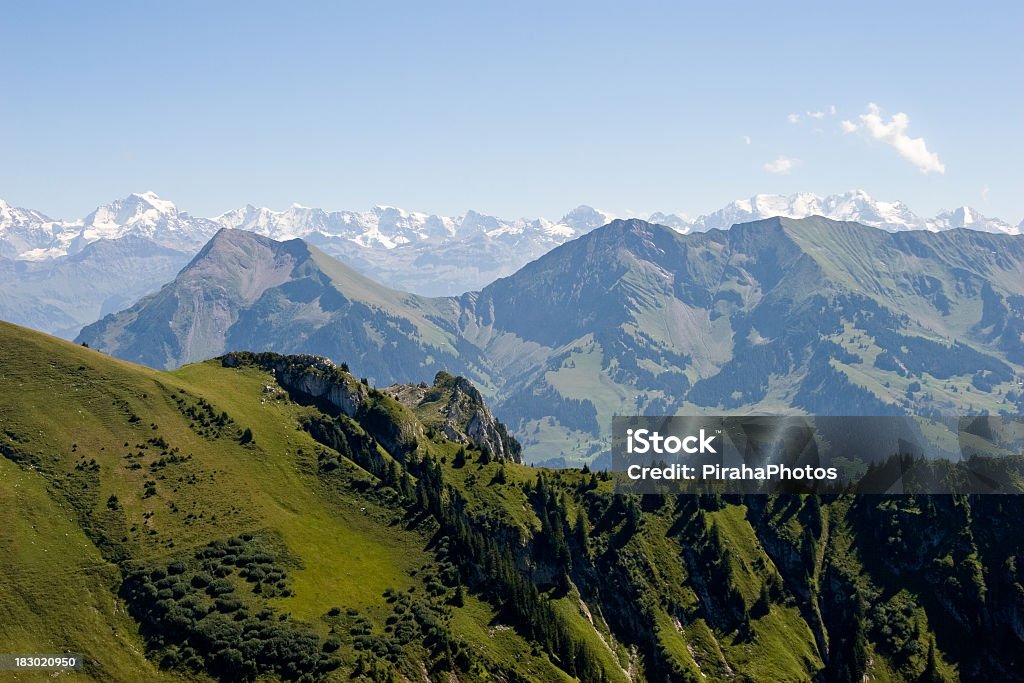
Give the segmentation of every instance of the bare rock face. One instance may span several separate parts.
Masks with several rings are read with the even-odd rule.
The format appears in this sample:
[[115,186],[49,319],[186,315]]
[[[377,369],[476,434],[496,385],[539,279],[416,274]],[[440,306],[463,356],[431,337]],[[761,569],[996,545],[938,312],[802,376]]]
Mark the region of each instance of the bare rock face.
[[521,445],[509,434],[505,425],[496,419],[487,406],[482,396],[469,380],[443,371],[437,374],[431,387],[425,383],[392,385],[382,391],[418,414],[421,420],[431,428],[443,434],[449,440],[473,446],[494,459],[522,462]]
[[230,353],[221,359],[225,367],[234,367],[254,363],[272,372],[281,387],[290,392],[298,392],[312,398],[328,402],[349,417],[354,417],[360,406],[369,396],[369,387],[359,382],[327,358],[313,355],[294,355]]
[[485,450],[498,459],[515,461],[507,432],[495,418],[484,402],[480,393],[468,380],[462,377],[456,377],[451,380],[452,390],[446,408],[446,426],[455,429],[461,428],[468,440],[483,451]]
[[337,368],[330,360],[317,356],[291,356],[288,361],[275,368],[275,375],[280,385],[290,391],[299,391],[312,397],[325,400],[349,417],[355,416],[360,405],[368,398],[369,388]]
[[436,414],[425,416],[425,421],[440,431],[450,440],[471,445],[495,459],[522,462],[521,445],[509,434],[505,425],[496,419],[488,407],[479,391],[466,378],[441,371],[435,377],[433,386],[429,387],[425,384],[415,385],[395,385],[384,389],[387,393],[408,407],[420,412],[436,410]]

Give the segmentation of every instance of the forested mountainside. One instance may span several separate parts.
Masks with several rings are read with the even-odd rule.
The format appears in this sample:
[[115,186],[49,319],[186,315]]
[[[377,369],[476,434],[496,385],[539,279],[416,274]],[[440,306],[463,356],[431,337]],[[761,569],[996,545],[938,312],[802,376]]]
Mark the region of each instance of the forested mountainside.
[[1021,680],[1024,651],[1020,496],[879,497],[615,496],[609,476],[585,469],[548,470],[520,465],[518,447],[469,381],[441,372],[432,381],[376,389],[359,378],[360,369],[310,356],[234,353],[169,372],[154,371],[8,324],[0,325],[0,640],[8,651],[79,651],[87,656],[83,678],[96,681],[173,680],[554,681],[858,681]]

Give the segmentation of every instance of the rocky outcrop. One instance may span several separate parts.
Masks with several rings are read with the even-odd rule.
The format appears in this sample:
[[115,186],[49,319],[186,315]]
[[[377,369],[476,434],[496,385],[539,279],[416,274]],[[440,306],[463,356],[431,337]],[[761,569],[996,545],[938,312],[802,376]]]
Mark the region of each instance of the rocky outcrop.
[[222,364],[226,367],[238,367],[244,365],[255,365],[272,373],[280,386],[288,392],[298,392],[313,399],[326,402],[350,417],[354,417],[363,403],[369,398],[369,387],[358,381],[327,358],[313,355],[293,355],[287,356],[271,353],[232,352],[222,357]]
[[424,422],[450,440],[470,445],[489,455],[492,459],[522,463],[521,445],[510,435],[505,425],[494,417],[480,393],[470,381],[443,371],[436,374],[432,387],[424,383],[416,385],[394,385],[384,389],[385,393],[420,414]]
[[445,416],[444,429],[449,438],[463,437],[482,451],[488,452],[497,459],[521,462],[521,448],[517,441],[509,435],[504,425],[495,418],[485,403],[479,391],[466,378],[453,376],[442,372],[435,377],[434,387],[450,388],[451,393],[443,412]]
[[[472,445],[496,460],[522,462],[521,446],[502,423],[494,417],[480,393],[469,380],[441,371],[435,376],[434,385],[395,385],[382,392],[372,389],[326,358],[314,355],[284,355],[268,353],[232,352],[220,358],[225,367],[255,365],[273,374],[278,384],[285,390],[331,406],[346,415],[366,423],[383,446],[395,455],[414,449],[418,439],[423,436],[421,424],[413,416],[399,414],[427,403],[439,403],[440,431],[451,440]],[[391,402],[389,407],[380,401]]]
[[220,358],[225,367],[254,365],[273,374],[279,386],[300,402],[315,402],[328,412],[332,408],[349,417],[355,419],[394,457],[404,462],[406,455],[415,451],[423,434],[423,427],[406,408],[385,393],[372,388],[352,376],[344,366],[338,366],[325,357],[305,354],[287,356],[271,353],[232,352]]

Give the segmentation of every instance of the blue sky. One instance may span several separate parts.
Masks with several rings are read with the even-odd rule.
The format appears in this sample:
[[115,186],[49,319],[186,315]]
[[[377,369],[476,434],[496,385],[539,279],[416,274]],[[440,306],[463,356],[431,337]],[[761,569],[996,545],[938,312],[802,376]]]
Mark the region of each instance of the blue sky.
[[242,2],[92,3],[0,0],[0,198],[60,217],[82,216],[96,205],[133,191],[152,190],[196,215],[212,215],[246,203],[282,208],[292,203],[359,210],[379,203],[450,215],[473,209],[505,216],[556,216],[583,202],[621,214],[659,210],[700,214],[752,193],[809,191],[827,194],[861,187],[880,199],[901,199],[922,215],[965,203],[1014,223],[1024,218],[1024,61],[1019,43],[1024,14],[1021,3],[830,3],[456,2],[276,3]]

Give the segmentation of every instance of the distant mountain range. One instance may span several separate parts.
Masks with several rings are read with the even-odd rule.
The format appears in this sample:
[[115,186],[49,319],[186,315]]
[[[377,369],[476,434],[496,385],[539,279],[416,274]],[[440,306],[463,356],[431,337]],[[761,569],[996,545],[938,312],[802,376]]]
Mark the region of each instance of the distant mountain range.
[[[196,218],[152,192],[137,193],[100,207],[81,220],[54,220],[38,211],[13,207],[0,199],[0,256],[24,260],[41,260],[77,253],[89,242],[132,235],[147,238],[177,250],[197,249],[222,227],[243,229],[279,240],[301,237],[330,244],[338,238],[364,248],[393,250],[408,245],[449,243],[485,236],[493,240],[559,244],[605,224],[617,216],[581,204],[556,221],[543,218],[511,220],[469,211],[461,216],[441,216],[377,205],[368,211],[328,211],[294,204],[283,212],[249,205],[211,218]],[[818,215],[837,220],[853,221],[891,231],[916,230],[939,231],[959,227],[997,233],[1020,234],[1024,223],[1014,226],[998,218],[987,218],[968,205],[927,218],[920,217],[901,202],[878,201],[860,190],[824,197],[805,192],[789,196],[762,194],[733,202],[715,212],[693,218],[671,213],[653,212],[646,220],[671,227],[685,234],[713,229],[728,229],[731,225],[776,216],[799,218]]]
[[172,202],[161,199],[151,191],[129,196],[98,208],[83,219],[69,220],[55,220],[35,210],[15,208],[0,199],[0,256],[12,259],[38,261],[76,254],[89,244],[99,240],[112,240],[130,236],[144,238],[166,247],[181,251],[196,251],[221,227],[215,220],[196,218],[178,210]]
[[587,207],[576,208],[557,223],[541,219],[508,221],[472,212],[457,218],[438,217],[381,206],[366,212],[332,212],[295,206],[280,212],[248,206],[211,219],[193,217],[152,193],[134,194],[98,209],[79,221],[54,220],[37,211],[14,208],[0,200],[0,318],[72,339],[83,326],[152,292],[173,278],[214,234],[223,227],[238,228],[282,240],[300,236],[378,280],[402,288],[430,294],[458,293],[480,287],[507,274],[565,241],[608,222],[612,217]]
[[613,414],[796,412],[875,415],[895,413],[1019,412],[1024,406],[1019,378],[1024,376],[1024,237],[967,230],[894,232],[817,217],[804,219],[773,218],[690,235],[640,220],[618,220],[558,247],[514,273],[474,292],[455,297],[425,297],[383,287],[303,240],[278,241],[243,230],[222,229],[171,284],[129,308],[85,328],[78,340],[122,358],[164,368],[244,349],[321,354],[345,363],[378,386],[421,379],[443,369],[470,377],[494,402],[496,415],[512,427],[530,461],[580,461],[603,451]]
[[648,221],[670,226],[684,233],[697,232],[713,229],[727,229],[733,225],[777,216],[792,218],[820,216],[836,220],[855,222],[893,232],[912,230],[924,230],[936,232],[957,228],[967,228],[991,233],[1021,234],[1024,229],[1024,221],[1015,226],[997,218],[987,218],[969,206],[961,206],[953,210],[943,211],[931,218],[920,217],[899,201],[890,202],[876,200],[862,190],[822,197],[811,193],[800,193],[788,196],[767,194],[760,194],[745,200],[738,200],[715,212],[690,220],[674,215],[652,214]]
[[[91,242],[136,236],[173,250],[193,254],[222,227],[242,229],[279,240],[302,238],[390,286],[427,295],[452,295],[479,289],[500,277],[507,276],[554,247],[610,222],[616,216],[587,206],[577,207],[556,221],[543,218],[510,220],[469,211],[463,216],[445,217],[379,205],[368,211],[328,211],[294,205],[281,212],[249,205],[212,218],[196,218],[150,192],[132,195],[99,208],[81,220],[54,220],[35,210],[14,208],[0,200],[0,258],[39,261],[76,254]],[[799,218],[818,215],[837,220],[852,221],[890,231],[917,230],[939,231],[960,227],[995,233],[1020,234],[1024,223],[1014,226],[965,206],[924,219],[900,202],[877,201],[861,190],[825,197],[804,193],[788,196],[762,194],[733,202],[718,211],[692,219],[675,214],[653,213],[646,220],[674,228],[683,234],[730,227],[735,224],[777,216]]]
[[614,216],[581,205],[556,222],[544,219],[507,220],[470,211],[459,217],[438,216],[381,206],[363,212],[322,210],[294,205],[282,212],[249,206],[227,212],[215,218],[196,218],[150,192],[132,195],[102,207],[82,219],[68,221],[51,219],[38,211],[14,208],[0,200],[0,258],[40,262],[76,254],[91,242],[132,237],[147,239],[161,246],[192,255],[222,227],[241,229],[280,240],[300,237],[387,283],[430,294],[453,294],[479,288],[498,277],[506,275],[558,245],[610,221]]
[[[81,327],[154,291],[171,279],[221,227],[241,229],[278,240],[301,238],[389,287],[429,296],[448,296],[481,289],[499,278],[507,276],[556,247],[613,220],[615,216],[583,205],[555,221],[540,218],[508,220],[471,211],[462,216],[446,217],[379,206],[364,212],[322,210],[295,205],[281,212],[248,206],[211,218],[196,218],[151,192],[135,194],[98,208],[83,219],[55,220],[35,210],[15,208],[0,200],[0,318],[68,338],[74,337]],[[891,231],[916,230],[940,231],[961,226],[993,233],[1019,234],[1022,229],[964,207],[923,220],[900,202],[880,202],[859,191],[824,198],[805,193],[787,197],[764,194],[732,203],[716,212],[692,219],[673,214],[653,213],[648,220],[685,233],[728,228],[734,224],[776,216],[799,218],[814,215],[858,222]]]

